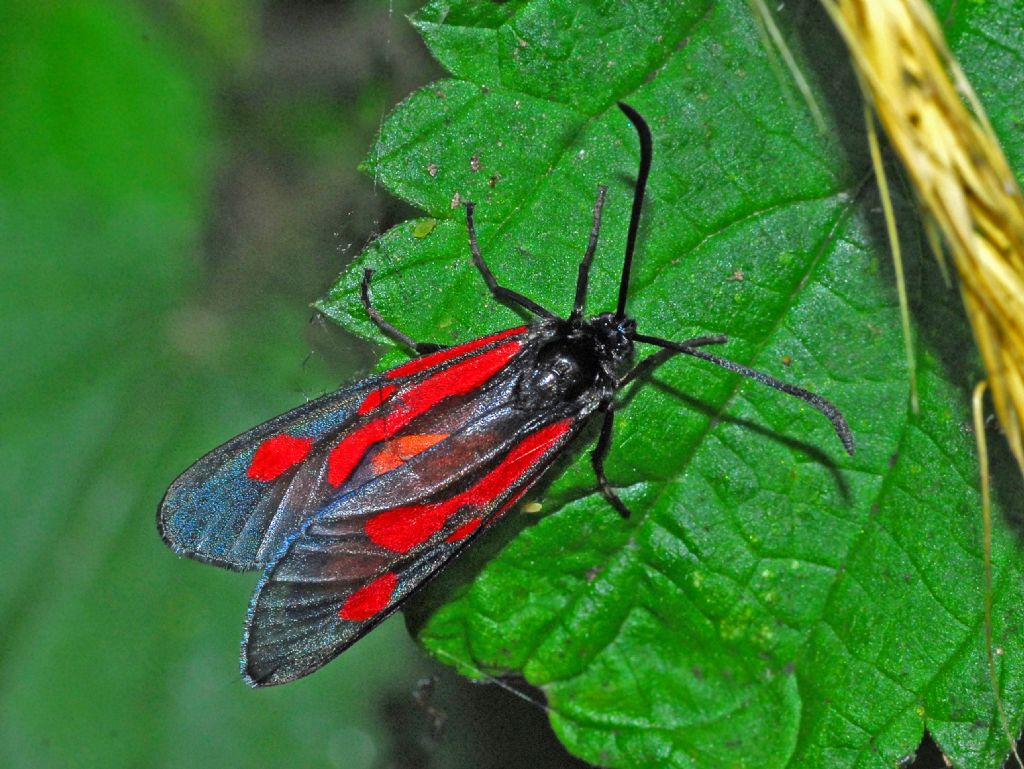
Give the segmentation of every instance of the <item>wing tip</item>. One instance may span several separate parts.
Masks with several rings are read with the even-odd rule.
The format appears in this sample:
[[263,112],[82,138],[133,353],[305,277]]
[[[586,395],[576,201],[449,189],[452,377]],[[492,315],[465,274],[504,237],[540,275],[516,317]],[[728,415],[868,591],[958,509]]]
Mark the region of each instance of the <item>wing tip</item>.
[[330,660],[326,660],[313,665],[298,666],[295,659],[291,659],[278,655],[273,659],[262,659],[265,655],[249,653],[250,635],[247,630],[243,638],[240,659],[240,673],[244,682],[253,689],[259,689],[286,684],[304,677],[316,671]]
[[246,660],[243,658],[240,671],[243,680],[246,685],[253,689],[261,689],[290,682],[293,678],[283,678],[279,680],[273,677],[275,671],[271,671],[271,673],[264,677],[256,677],[255,672],[250,672],[248,668]]
[[231,571],[244,572],[259,570],[264,568],[269,564],[252,558],[243,561],[237,554],[232,557],[225,555],[217,555],[198,546],[195,540],[186,543],[181,528],[174,524],[174,519],[179,510],[167,502],[173,487],[165,494],[156,511],[156,528],[161,541],[177,556],[186,558]]

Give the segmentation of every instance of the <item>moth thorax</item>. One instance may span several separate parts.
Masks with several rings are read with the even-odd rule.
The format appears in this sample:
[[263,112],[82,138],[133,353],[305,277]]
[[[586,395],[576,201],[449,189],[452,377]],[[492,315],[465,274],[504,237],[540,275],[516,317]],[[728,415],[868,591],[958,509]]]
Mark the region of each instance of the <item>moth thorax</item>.
[[582,341],[562,337],[548,343],[538,352],[535,365],[523,383],[520,395],[534,405],[543,405],[555,402],[571,402],[593,385],[598,377],[599,363],[591,346]]

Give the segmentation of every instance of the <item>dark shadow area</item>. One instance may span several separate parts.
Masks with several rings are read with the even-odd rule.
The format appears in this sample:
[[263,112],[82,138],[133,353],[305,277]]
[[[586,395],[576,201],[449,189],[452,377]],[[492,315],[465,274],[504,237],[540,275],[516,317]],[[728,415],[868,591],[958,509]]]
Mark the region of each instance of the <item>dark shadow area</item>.
[[[270,296],[310,303],[323,296],[347,263],[377,236],[418,212],[389,193],[356,167],[369,151],[384,116],[410,92],[443,74],[403,16],[412,6],[390,7],[368,2],[329,3],[310,1],[268,3],[260,19],[259,50],[250,67],[231,70],[231,76],[218,84],[220,117],[228,143],[216,173],[203,251],[203,303],[214,312],[240,314],[259,312]],[[365,344],[313,313],[308,332],[313,356],[324,358],[347,382],[373,362]]]
[[406,691],[393,691],[380,702],[380,711],[392,739],[376,765],[382,769],[444,769],[450,766],[470,766],[476,769],[590,769],[591,765],[571,756],[556,738],[550,727],[543,693],[513,677],[491,683],[471,683],[445,666],[429,660],[429,675]]
[[[926,731],[914,755],[910,757],[904,762],[900,764],[900,769],[950,769],[953,765],[943,753],[928,731]],[[1002,765],[1002,769],[1019,769],[1015,758],[1007,749],[1008,754]],[[1018,752],[1024,749],[1024,742],[1018,740],[1017,747]]]
[[[975,383],[987,377],[975,341],[966,319],[957,287],[947,289],[936,269],[924,271],[922,300],[912,306],[922,346],[926,346],[938,357],[961,396],[963,402],[970,404]],[[997,420],[988,417],[985,423],[993,501],[999,506],[1004,520],[1016,533],[1019,541],[1024,545],[1024,507],[1021,502],[1024,497],[1024,482]],[[969,414],[961,426],[965,433],[975,434],[973,424]],[[991,398],[986,397],[985,414],[992,414]],[[929,297],[946,296],[949,302],[929,301]]]
[[930,733],[926,731],[914,755],[900,765],[902,769],[948,769],[952,765],[947,762],[941,750],[935,742]]

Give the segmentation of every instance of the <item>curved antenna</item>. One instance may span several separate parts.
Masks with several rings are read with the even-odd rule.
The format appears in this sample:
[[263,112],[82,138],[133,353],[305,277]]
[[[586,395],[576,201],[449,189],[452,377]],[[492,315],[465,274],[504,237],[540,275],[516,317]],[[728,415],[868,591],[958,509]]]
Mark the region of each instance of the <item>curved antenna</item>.
[[618,102],[617,106],[627,117],[636,129],[640,144],[640,164],[634,191],[634,195],[619,293],[617,308],[615,318],[620,319],[624,318],[633,256],[643,202],[652,159],[652,140],[650,130],[646,122],[636,110],[623,102]]
[[[838,437],[849,455],[853,456],[855,451],[853,435],[844,417],[838,408],[826,399],[806,389],[784,382],[764,373],[695,348],[692,340],[687,342],[676,342],[637,333],[633,338],[636,342],[651,344],[665,349],[699,358],[799,399],[816,409],[829,419]],[[710,339],[713,344],[717,338],[713,337],[697,338],[703,343]]]

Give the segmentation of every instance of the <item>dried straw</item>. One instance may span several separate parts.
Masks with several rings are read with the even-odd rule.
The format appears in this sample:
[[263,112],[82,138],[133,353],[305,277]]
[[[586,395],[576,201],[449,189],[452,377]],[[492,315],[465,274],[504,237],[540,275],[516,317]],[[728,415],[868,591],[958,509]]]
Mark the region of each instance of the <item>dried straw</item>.
[[1021,427],[1024,410],[1024,204],[1021,192],[982,109],[967,80],[946,45],[939,25],[928,5],[921,0],[821,0],[848,44],[865,94],[908,173],[924,210],[943,235],[959,275],[963,301],[986,367],[995,410],[1016,460],[1024,471],[1024,444]]

